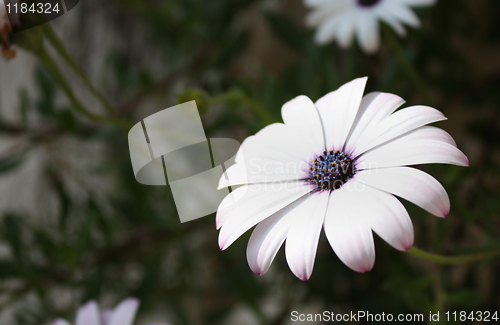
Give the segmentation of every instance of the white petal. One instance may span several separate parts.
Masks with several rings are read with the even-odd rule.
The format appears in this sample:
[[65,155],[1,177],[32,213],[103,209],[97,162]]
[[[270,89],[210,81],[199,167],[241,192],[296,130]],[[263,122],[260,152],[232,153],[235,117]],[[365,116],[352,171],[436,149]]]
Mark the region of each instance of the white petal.
[[394,17],[396,19],[412,27],[416,28],[420,26],[420,21],[418,17],[407,5],[403,4],[397,4],[399,5],[393,4],[395,5],[389,5],[385,6],[386,10],[391,13]]
[[306,16],[305,21],[307,26],[311,27],[318,26],[329,19],[333,17],[338,15],[337,10],[343,5],[335,4],[337,5],[322,7],[320,8],[312,11]]
[[366,14],[361,17],[357,19],[357,35],[360,47],[367,53],[373,53],[377,51],[380,45],[379,24],[378,20],[374,16],[369,14]]
[[76,320],[76,324],[74,325],[100,325],[100,318],[98,306],[96,302],[94,301],[90,301],[78,309]]
[[237,204],[244,204],[249,201],[254,199],[257,196],[261,194],[260,192],[255,190],[249,191],[250,186],[242,186],[237,188],[224,198],[218,208],[216,218],[216,229],[220,229],[230,215],[231,214],[227,213],[239,205]]
[[319,99],[315,104],[318,109],[324,126],[326,147],[330,150],[339,150],[343,147],[359,108],[363,95],[363,93],[367,80],[366,76],[352,81],[342,86],[337,90],[326,95]]
[[323,126],[317,109],[313,102],[306,96],[299,96],[284,105],[282,109],[282,115],[285,125],[296,128],[302,137],[306,147],[310,149],[310,155],[314,156],[322,153],[325,149]]
[[371,129],[382,120],[391,114],[405,102],[403,99],[396,95],[387,93],[373,92],[363,97],[356,117],[347,140],[346,149],[351,152],[355,144],[359,142],[359,138],[366,132]]
[[426,126],[410,132],[398,138],[373,149],[361,155],[356,164],[357,170],[371,169],[433,163],[437,163],[452,164],[460,166],[469,166],[468,158],[458,149],[452,144],[448,134],[444,131],[434,127]]
[[355,179],[358,181],[400,197],[424,209],[434,215],[440,217],[444,217],[450,212],[450,201],[445,189],[437,180],[428,174],[417,169],[406,167],[395,167],[393,168],[386,168],[371,170],[361,171],[356,174]]
[[392,27],[395,32],[401,37],[405,37],[407,33],[405,27],[396,19],[390,14],[384,11],[379,14],[381,20],[382,20],[387,23],[390,27]]
[[247,138],[242,144],[240,148],[240,153],[237,162],[241,162],[243,158],[245,162],[250,162],[256,158],[277,162],[302,161],[308,158],[308,154],[310,150],[307,146],[297,128],[287,126],[281,123],[276,123],[265,127],[253,136]]
[[255,225],[298,199],[313,190],[314,186],[300,182],[294,182],[292,183],[264,184],[260,184],[245,186],[248,190],[244,197],[238,201],[224,209],[219,209],[217,213],[217,220],[223,220],[219,236],[219,246],[223,250],[229,246],[239,237],[248,230]]
[[[273,139],[275,135],[279,135],[286,126],[282,123],[274,123],[267,126],[260,130],[254,135],[247,138],[245,140],[240,147],[235,158],[235,162],[240,162],[244,161],[243,150],[242,150],[244,142],[249,142],[245,146],[252,147],[258,147],[259,143],[255,141],[260,140],[260,143],[266,143],[269,139]],[[257,138],[257,140],[254,139]]]
[[335,15],[330,18],[319,25],[315,35],[315,41],[319,44],[326,44],[330,42],[335,39],[338,28],[340,27],[345,20],[343,15]]
[[[403,136],[408,140],[434,140],[441,141],[456,147],[456,143],[449,133],[448,133],[442,129],[436,127],[430,126],[424,126],[412,131],[407,133]],[[397,139],[404,137],[402,136]]]
[[58,319],[51,324],[53,325],[71,325],[70,323],[63,319]]
[[[280,162],[256,158],[248,164],[240,162],[229,167],[219,180],[218,189],[221,189],[230,186],[264,183],[288,181],[291,181],[308,178],[308,169],[310,165],[305,159],[303,162]],[[309,157],[311,161],[315,157]]]
[[434,0],[400,0],[403,2],[408,5],[415,7],[424,6],[429,6],[433,5],[438,1]]
[[101,324],[105,325],[109,324],[109,320],[112,314],[113,314],[113,310],[109,309],[102,310],[100,314]]
[[336,36],[337,42],[340,47],[344,49],[348,48],[351,44],[354,37],[355,31],[355,26],[356,12],[347,12],[341,16],[342,20],[340,22],[336,27]]
[[385,241],[395,248],[401,251],[405,251],[409,249],[413,246],[414,238],[414,232],[412,223],[407,211],[398,199],[391,194],[367,186],[365,187],[359,186],[360,190],[357,194],[357,203],[355,208],[357,214],[364,219],[367,225]]
[[295,216],[288,232],[285,248],[286,258],[289,266],[293,273],[300,279],[304,281],[308,280],[312,274],[318,243],[326,212],[329,196],[327,192],[314,193],[304,202],[289,213]]
[[433,108],[425,106],[413,106],[401,110],[394,113],[378,123],[379,124],[370,124],[370,130],[366,130],[363,136],[359,138],[355,146],[354,155],[356,156],[368,150],[408,132],[430,123],[446,120],[446,117],[439,111]]
[[249,265],[253,272],[259,275],[262,275],[266,273],[280,248],[286,238],[290,226],[296,215],[290,212],[296,210],[297,206],[310,197],[306,195],[259,223],[253,231],[248,243],[247,250],[247,258]]
[[341,261],[347,266],[355,271],[364,273],[370,271],[373,267],[375,260],[375,252],[372,232],[370,227],[366,223],[363,216],[358,213],[359,209],[352,209],[357,205],[361,204],[356,198],[355,192],[348,191],[346,185],[354,182],[347,182],[342,188],[331,193],[330,200],[325,219],[324,226],[326,236],[331,246]]
[[309,171],[310,161],[316,157],[317,153],[313,154],[308,139],[312,138],[302,133],[299,127],[284,125],[286,124],[276,123],[266,127],[253,136],[247,138],[242,144],[236,156],[236,164],[241,166],[235,167],[231,166],[221,178],[219,184],[219,188],[233,185],[244,184],[252,184],[266,182],[303,179],[309,177]]
[[108,324],[102,324],[105,325],[132,325],[134,321],[139,305],[139,301],[134,298],[130,298],[121,302],[114,310],[111,316],[110,316]]
[[[304,3],[305,5],[310,7],[325,6],[329,6],[333,3],[332,2],[331,0],[305,0]],[[337,3],[340,2],[342,1],[337,1]],[[333,4],[335,4],[334,2]]]
[[237,163],[227,168],[225,172],[222,176],[220,180],[218,186],[218,190],[226,187],[238,185],[249,184],[249,177],[245,162],[242,163]]

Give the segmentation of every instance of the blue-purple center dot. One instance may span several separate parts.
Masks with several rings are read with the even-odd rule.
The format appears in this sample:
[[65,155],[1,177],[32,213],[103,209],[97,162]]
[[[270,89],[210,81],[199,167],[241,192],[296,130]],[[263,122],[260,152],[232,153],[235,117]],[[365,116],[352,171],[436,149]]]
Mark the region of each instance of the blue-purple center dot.
[[356,170],[355,167],[355,163],[350,156],[339,150],[335,151],[332,150],[328,151],[324,151],[323,154],[318,156],[311,164],[309,169],[310,177],[309,179],[311,183],[316,185],[318,190],[334,190],[339,188],[355,175]]
[[358,4],[361,6],[365,7],[369,7],[374,5],[381,1],[382,0],[357,0]]

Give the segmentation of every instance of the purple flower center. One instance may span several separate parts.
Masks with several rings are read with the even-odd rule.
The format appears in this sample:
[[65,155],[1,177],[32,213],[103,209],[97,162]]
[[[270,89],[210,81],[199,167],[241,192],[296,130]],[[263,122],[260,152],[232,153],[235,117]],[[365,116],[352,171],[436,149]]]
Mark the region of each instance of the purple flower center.
[[357,0],[358,4],[363,7],[369,7],[374,5],[381,1],[382,0]]
[[342,151],[338,150],[336,151],[330,150],[329,152],[325,151],[311,164],[310,171],[310,182],[316,184],[318,190],[334,190],[339,188],[351,178],[353,177],[356,171],[354,161]]

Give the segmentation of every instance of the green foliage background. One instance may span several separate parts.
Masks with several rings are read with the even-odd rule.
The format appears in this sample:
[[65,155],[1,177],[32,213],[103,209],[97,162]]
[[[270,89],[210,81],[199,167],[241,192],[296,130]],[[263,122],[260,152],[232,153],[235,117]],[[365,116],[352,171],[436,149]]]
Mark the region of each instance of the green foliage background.
[[[134,296],[141,300],[140,316],[159,311],[173,324],[223,324],[235,312],[243,309],[254,315],[259,324],[287,324],[292,310],[345,312],[363,310],[373,313],[420,313],[454,311],[500,310],[499,257],[474,263],[448,266],[432,263],[397,251],[376,237],[377,262],[370,274],[356,274],[340,262],[322,236],[311,281],[299,281],[289,270],[281,250],[269,273],[262,278],[252,273],[246,262],[247,233],[223,253],[218,249],[214,215],[181,225],[168,187],[149,187],[138,184],[133,177],[126,136],[129,127],[148,115],[181,102],[196,99],[208,137],[225,136],[242,140],[272,122],[280,121],[281,105],[302,93],[314,100],[356,77],[369,76],[367,91],[392,92],[406,99],[408,105],[427,104],[440,110],[450,119],[438,125],[449,132],[472,162],[469,169],[446,165],[422,166],[439,180],[449,192],[452,207],[450,215],[441,221],[406,202],[416,230],[416,245],[426,251],[454,255],[487,251],[499,246],[500,224],[500,2],[491,0],[440,0],[436,6],[418,10],[424,25],[401,40],[385,27],[380,52],[368,57],[356,45],[344,52],[334,44],[321,48],[313,43],[313,31],[303,26],[305,10],[300,1],[204,0],[90,0],[81,2],[73,14],[74,23],[61,32],[61,20],[12,36],[20,53],[30,53],[39,63],[28,81],[37,87],[19,87],[15,121],[0,117],[0,137],[22,139],[23,145],[0,153],[0,179],[18,174],[37,152],[44,152],[39,179],[41,200],[25,203],[41,213],[27,213],[34,209],[1,207],[0,239],[7,251],[0,260],[0,309],[14,311],[18,324],[47,324],[58,316],[73,321],[76,308],[89,299],[98,299],[109,308],[125,297]],[[102,45],[103,55],[93,55]],[[113,35],[103,42],[101,34]],[[55,150],[60,145],[70,151]],[[71,61],[83,70],[73,69]],[[97,145],[99,151],[86,151]],[[91,69],[96,61],[100,69]],[[90,76],[88,83],[81,72]],[[89,96],[98,100],[88,103]],[[25,191],[21,186],[12,191]]]

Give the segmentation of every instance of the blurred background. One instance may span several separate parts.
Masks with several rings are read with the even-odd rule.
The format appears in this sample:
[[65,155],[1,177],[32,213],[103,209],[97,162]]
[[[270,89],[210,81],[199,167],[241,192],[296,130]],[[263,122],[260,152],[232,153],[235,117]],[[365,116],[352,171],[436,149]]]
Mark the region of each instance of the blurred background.
[[375,236],[377,257],[374,269],[365,275],[353,272],[338,260],[322,234],[312,278],[303,283],[289,271],[282,248],[267,275],[258,277],[247,266],[246,249],[249,232],[223,253],[218,247],[215,214],[181,225],[168,187],[143,186],[134,180],[127,140],[128,129],[139,120],[175,104],[195,99],[208,137],[231,137],[241,142],[269,123],[280,121],[280,108],[285,102],[303,93],[314,100],[359,76],[369,76],[367,90],[395,93],[412,105],[425,104],[441,110],[449,119],[437,125],[448,131],[471,162],[469,169],[447,165],[419,166],[442,182],[451,199],[451,213],[443,221],[404,201],[415,225],[415,245],[429,252],[453,255],[486,251],[500,245],[500,0],[441,0],[434,6],[417,10],[423,26],[401,40],[384,27],[381,50],[374,55],[365,55],[356,44],[344,51],[333,44],[318,47],[313,40],[314,31],[303,25],[308,9],[299,0],[108,0],[84,0],[70,12],[48,24],[10,36],[16,56],[8,60],[0,58],[0,325],[44,325],[61,316],[73,322],[76,308],[91,298],[108,308],[130,295],[142,300],[137,324],[155,321],[180,325],[199,324],[291,324],[290,311],[305,313],[364,311],[375,313],[420,313],[454,311],[500,310],[500,258],[475,263],[444,267],[397,251]]

